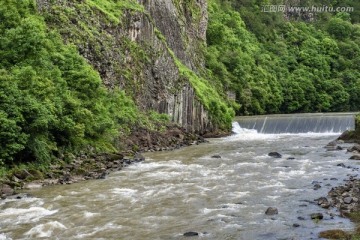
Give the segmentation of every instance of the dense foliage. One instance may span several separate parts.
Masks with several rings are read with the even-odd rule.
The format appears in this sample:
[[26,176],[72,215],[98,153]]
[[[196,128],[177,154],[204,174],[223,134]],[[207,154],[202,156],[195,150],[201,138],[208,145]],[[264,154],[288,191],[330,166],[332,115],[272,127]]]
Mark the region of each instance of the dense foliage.
[[136,123],[141,116],[132,100],[127,97],[120,90],[108,91],[103,87],[98,73],[80,56],[75,47],[68,45],[64,45],[62,40],[56,32],[47,29],[42,18],[35,14],[35,7],[32,1],[26,1],[8,0],[1,4],[0,11],[0,164],[10,165],[13,161],[22,162],[27,162],[35,159],[40,162],[48,162],[52,156],[61,154],[69,150],[74,151],[89,146],[95,147],[99,150],[112,150],[114,140],[120,133],[128,130],[130,125]]
[[[243,0],[239,1],[225,1],[211,0],[209,8],[210,15],[207,36],[207,67],[214,82],[220,87],[236,93],[237,101],[241,106],[238,114],[290,113],[299,112],[356,111],[360,109],[360,38],[359,11],[349,13],[320,13],[308,21],[303,21],[307,16],[286,19],[283,12],[274,13],[261,12],[262,6],[272,4],[268,1]],[[302,1],[302,6],[311,6],[318,1]],[[356,5],[355,1],[348,1],[348,6]],[[329,5],[338,6],[330,1]]]

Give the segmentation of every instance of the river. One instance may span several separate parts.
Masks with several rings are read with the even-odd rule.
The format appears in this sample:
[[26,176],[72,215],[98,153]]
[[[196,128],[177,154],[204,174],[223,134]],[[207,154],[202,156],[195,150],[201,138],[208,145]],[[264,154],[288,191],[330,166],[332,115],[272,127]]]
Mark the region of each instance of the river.
[[[356,174],[353,169],[340,167],[336,164],[343,163],[347,166],[356,166],[356,162],[350,160],[346,150],[338,151],[327,151],[324,147],[327,143],[335,139],[344,129],[353,128],[352,115],[338,114],[324,115],[288,115],[287,121],[281,116],[269,116],[237,119],[233,124],[234,135],[218,139],[209,139],[209,143],[192,146],[173,151],[149,153],[144,154],[146,158],[145,162],[129,166],[121,171],[110,174],[106,179],[87,181],[69,185],[61,185],[32,190],[30,198],[0,201],[0,239],[100,239],[193,239],[183,236],[184,232],[193,231],[198,232],[201,239],[242,239],[246,240],[261,239],[317,239],[319,231],[337,228],[352,230],[354,225],[348,220],[340,217],[335,209],[322,209],[312,202],[317,197],[326,196],[331,187],[342,184],[344,179]],[[322,212],[325,219],[318,221],[310,220],[310,213]],[[264,215],[269,206],[277,207],[279,214],[271,216]],[[282,154],[282,158],[270,158],[267,153],[276,151]],[[312,189],[315,183],[319,183],[322,187],[317,190]],[[281,126],[274,127],[274,123],[282,122]],[[219,154],[222,158],[211,158]],[[302,121],[296,121],[302,117]]]

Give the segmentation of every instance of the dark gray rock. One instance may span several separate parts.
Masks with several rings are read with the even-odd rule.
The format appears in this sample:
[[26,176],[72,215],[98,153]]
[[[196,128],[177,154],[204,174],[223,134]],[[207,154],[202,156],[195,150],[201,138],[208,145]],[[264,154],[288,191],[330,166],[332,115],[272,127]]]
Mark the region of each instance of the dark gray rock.
[[294,160],[296,158],[294,157],[288,157],[287,160]]
[[266,215],[274,215],[278,214],[278,209],[275,207],[269,207],[265,212]]
[[323,214],[321,213],[313,213],[310,215],[311,219],[315,220],[319,220],[323,219]]
[[282,158],[282,155],[280,153],[276,152],[271,152],[267,155],[274,158]]
[[318,206],[319,205],[323,208],[328,208],[332,205],[331,204],[328,199],[324,197],[320,197],[320,198],[314,200],[317,202]]
[[317,190],[321,188],[321,185],[319,184],[315,184],[313,187],[314,190]]
[[337,166],[345,168],[346,167],[344,163],[341,163],[337,164]]
[[222,157],[219,155],[214,155],[210,157],[212,158],[216,158],[220,159]]
[[182,235],[186,237],[198,236],[199,234],[200,233],[189,231],[191,232],[187,232]]
[[358,154],[356,154],[352,156],[348,159],[353,160],[360,160],[360,155]]
[[293,227],[300,227],[300,224],[296,223],[295,224],[294,222]]

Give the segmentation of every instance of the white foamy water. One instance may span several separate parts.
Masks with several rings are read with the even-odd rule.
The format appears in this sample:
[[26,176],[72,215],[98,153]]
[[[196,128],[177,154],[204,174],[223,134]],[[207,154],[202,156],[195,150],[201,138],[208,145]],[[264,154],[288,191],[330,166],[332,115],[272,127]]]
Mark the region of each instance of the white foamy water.
[[[51,187],[33,191],[36,200],[14,200],[0,203],[1,210],[0,217],[1,239],[43,238],[52,239],[174,239],[183,239],[183,232],[194,231],[199,233],[201,239],[258,239],[262,240],[275,239],[317,239],[317,235],[320,231],[335,228],[350,229],[354,226],[347,220],[339,217],[331,218],[330,213],[338,214],[335,209],[325,210],[312,203],[314,199],[325,196],[332,187],[341,183],[349,175],[358,173],[352,168],[343,168],[336,166],[339,162],[356,168],[357,163],[349,160],[346,151],[327,152],[324,146],[336,137],[335,133],[295,133],[267,134],[243,128],[234,122],[232,136],[220,139],[210,139],[210,143],[185,148],[170,152],[147,153],[145,162],[127,167],[121,171],[112,174],[105,180],[82,182],[77,184]],[[310,213],[319,212],[324,213],[324,220],[314,223],[310,218]],[[280,214],[273,216],[265,216],[265,210],[271,206],[277,207]],[[269,157],[268,153],[274,151],[281,153],[283,157],[279,159]],[[321,189],[313,190],[313,182],[319,182]],[[301,224],[298,228],[292,227],[294,223]],[[211,158],[218,154],[222,158]],[[329,180],[334,176],[339,180]],[[299,221],[298,217],[306,219]]]
[[53,236],[54,236],[54,232],[58,232],[57,233],[56,235],[60,235],[61,236],[62,231],[67,229],[65,226],[57,221],[52,221],[44,224],[41,224],[34,227],[24,234],[25,236],[33,238],[47,238]]

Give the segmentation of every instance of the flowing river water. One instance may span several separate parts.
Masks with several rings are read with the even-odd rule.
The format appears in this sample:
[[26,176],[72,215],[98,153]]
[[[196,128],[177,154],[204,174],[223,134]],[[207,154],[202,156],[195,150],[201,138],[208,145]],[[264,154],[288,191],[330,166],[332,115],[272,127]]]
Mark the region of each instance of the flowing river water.
[[[323,147],[347,128],[353,128],[353,115],[291,115],[286,121],[282,116],[242,118],[233,124],[234,135],[219,139],[209,139],[209,143],[191,146],[174,151],[147,153],[145,162],[129,166],[121,171],[110,174],[106,179],[81,182],[76,184],[47,187],[30,191],[32,197],[0,201],[0,239],[185,239],[184,233],[190,231],[198,232],[201,239],[266,239],[317,239],[319,231],[337,228],[352,230],[353,224],[348,220],[331,214],[338,214],[335,209],[327,210],[321,208],[311,201],[322,196],[326,196],[331,187],[342,184],[348,176],[357,174],[353,169],[340,167],[336,164],[343,163],[348,166],[356,166],[356,162],[348,160],[349,156],[345,151],[328,151]],[[324,219],[320,221],[312,221],[309,214],[317,212],[324,213]],[[278,208],[278,215],[268,216],[264,214],[270,205]],[[276,159],[269,157],[268,153],[273,151],[281,153],[284,157]],[[323,187],[314,191],[313,186],[317,182]],[[271,125],[283,121],[282,127]],[[219,154],[222,158],[211,158]],[[268,133],[275,128],[276,132]]]

